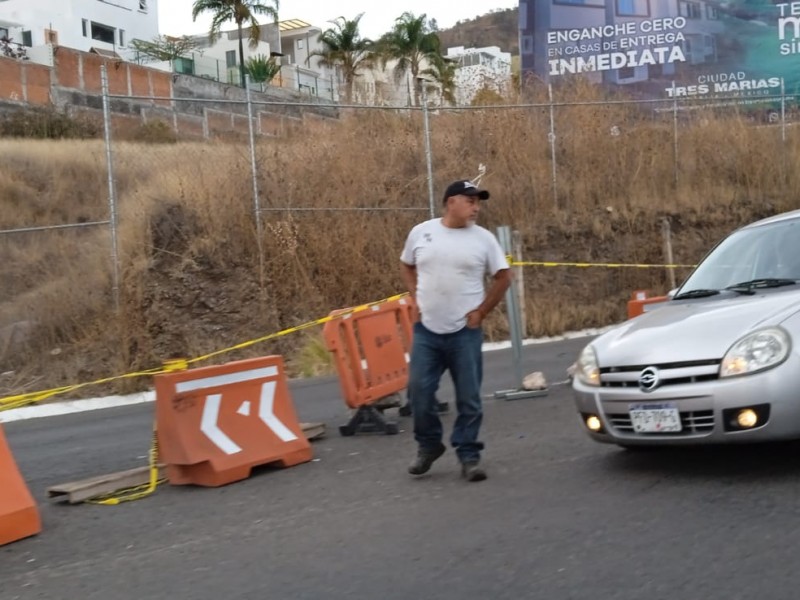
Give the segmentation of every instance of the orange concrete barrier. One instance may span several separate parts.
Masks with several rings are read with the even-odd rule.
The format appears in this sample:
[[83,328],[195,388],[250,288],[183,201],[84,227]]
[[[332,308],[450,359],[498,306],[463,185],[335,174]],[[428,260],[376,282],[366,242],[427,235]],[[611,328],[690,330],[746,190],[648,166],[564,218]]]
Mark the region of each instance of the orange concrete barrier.
[[37,506],[26,485],[18,469],[7,442],[1,424],[0,427],[0,546],[37,534],[41,531],[41,522]]
[[286,467],[310,461],[314,454],[297,418],[290,396],[282,356],[268,356],[234,362],[223,365],[164,374],[155,376],[157,432],[161,462],[167,465],[167,476],[171,484],[195,484],[205,486],[220,486],[249,477],[253,467],[269,463]]
[[[402,298],[325,323],[323,334],[327,347],[333,354],[345,403],[356,411],[349,423],[340,427],[341,435],[352,435],[358,432],[381,432],[389,434],[397,433],[398,429],[396,423],[387,422],[382,413],[383,409],[397,404],[387,405],[380,402],[406,388],[408,380],[408,357],[411,346],[412,328],[416,309],[409,298]],[[343,310],[330,314],[342,314]]]
[[670,299],[668,296],[649,296],[649,292],[645,290],[637,290],[632,293],[631,300],[628,301],[627,306],[627,318],[630,319],[640,315],[644,313],[646,305],[664,302]]

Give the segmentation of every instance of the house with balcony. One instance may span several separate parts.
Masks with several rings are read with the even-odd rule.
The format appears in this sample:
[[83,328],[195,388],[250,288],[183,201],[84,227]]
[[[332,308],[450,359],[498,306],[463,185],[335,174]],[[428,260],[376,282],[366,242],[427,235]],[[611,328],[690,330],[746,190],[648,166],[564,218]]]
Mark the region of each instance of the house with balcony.
[[[53,46],[63,46],[85,51],[128,59],[132,56],[131,41],[136,38],[150,40],[159,34],[157,0],[0,0],[0,39],[7,38],[11,43],[27,49],[27,55],[34,60]],[[38,62],[52,62],[43,57]]]
[[446,58],[456,63],[455,81],[456,85],[455,94],[456,104],[460,106],[471,104],[477,93],[482,89],[489,89],[501,95],[506,95],[511,85],[511,53],[503,52],[496,46],[480,48],[466,48],[461,46],[448,48],[446,54]]
[[[202,77],[216,81],[233,85],[240,85],[239,29],[222,30],[213,42],[207,34],[191,36],[195,46],[191,51],[173,61],[172,67],[175,72]],[[280,42],[277,30],[272,24],[261,24],[260,35],[255,47],[250,45],[250,28],[242,29],[244,60],[246,64],[249,59],[260,56],[269,57],[275,52],[279,52]]]
[[338,98],[338,88],[335,71],[320,64],[320,57],[311,55],[324,49],[318,38],[322,32],[321,28],[309,24],[299,19],[292,19],[279,22],[278,26],[280,34],[281,71],[277,82],[273,79],[273,84],[294,88],[313,96],[325,97],[333,100]]
[[[310,55],[321,48],[318,38],[322,30],[299,19],[292,19],[271,23],[261,23],[258,43],[251,48],[249,27],[242,30],[245,64],[251,58],[260,56],[274,60],[281,67],[276,76],[269,82],[262,82],[258,85],[271,85],[295,90],[307,95],[332,100],[338,99],[338,92],[333,71],[320,65],[320,58]],[[176,72],[198,76],[238,86],[240,82],[239,61],[239,29],[229,29],[220,32],[219,36],[212,44],[207,34],[192,36],[197,47],[173,62],[173,68]]]

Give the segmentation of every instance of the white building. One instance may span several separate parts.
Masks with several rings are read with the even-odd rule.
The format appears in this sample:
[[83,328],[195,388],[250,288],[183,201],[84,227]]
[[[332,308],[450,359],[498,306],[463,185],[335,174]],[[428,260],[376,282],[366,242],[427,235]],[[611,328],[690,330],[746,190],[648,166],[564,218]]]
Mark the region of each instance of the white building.
[[[420,82],[415,86],[410,69],[405,71],[398,80],[395,76],[395,68],[398,63],[396,59],[390,59],[384,67],[379,61],[371,68],[365,68],[359,72],[354,83],[353,102],[358,104],[393,107],[407,107],[422,104],[422,88]],[[432,81],[430,77],[422,73],[431,67],[429,62],[423,58],[419,67],[420,79],[426,81],[425,88],[427,94],[428,106],[435,107],[442,106],[444,102],[439,88],[439,84]]]
[[393,70],[398,61],[391,60],[384,69],[377,65],[372,68],[365,68],[360,71],[354,82],[353,103],[374,106],[408,107],[414,105],[414,94],[409,71],[399,80],[395,79]]
[[[321,66],[319,57],[310,56],[314,51],[321,50],[323,46],[317,41],[322,30],[298,19],[275,22],[261,23],[258,43],[252,48],[249,40],[250,28],[243,29],[243,49],[245,65],[250,58],[259,56],[272,57],[282,66],[280,72],[269,84],[300,91],[313,96],[319,96],[331,100],[336,98],[338,93],[333,71]],[[221,31],[218,39],[211,45],[208,35],[192,36],[198,46],[183,58],[175,60],[174,67],[176,71],[234,84],[240,83],[239,66],[239,39],[238,28]]]
[[505,95],[510,88],[512,80],[511,61],[511,53],[503,52],[496,46],[480,48],[467,48],[459,47],[448,48],[446,58],[457,62],[458,66],[455,77],[456,85],[456,104],[461,106],[471,104],[476,94],[483,88],[489,89],[501,95]]
[[157,0],[0,0],[0,38],[7,37],[13,42],[28,47],[37,47],[47,45],[68,47],[84,51],[94,50],[103,53],[113,53],[126,58],[131,56],[130,42],[134,39],[151,40],[159,35]]
[[292,19],[279,22],[280,38],[280,51],[283,55],[282,60],[281,82],[282,87],[293,87],[311,95],[320,96],[329,99],[336,99],[338,95],[338,88],[334,71],[321,65],[319,56],[310,56],[315,52],[323,50],[323,46],[318,40],[322,30],[317,27],[298,19]]
[[[197,45],[195,49],[183,57],[175,60],[174,65],[175,71],[186,74],[199,76],[235,85],[240,84],[239,61],[239,38],[238,29],[221,31],[218,37],[212,45],[207,34],[192,36]],[[259,56],[270,57],[272,52],[276,51],[280,43],[276,28],[271,24],[262,24],[259,42],[252,48],[249,41],[250,29],[245,27],[242,32],[243,38],[243,48],[245,65],[250,58]]]

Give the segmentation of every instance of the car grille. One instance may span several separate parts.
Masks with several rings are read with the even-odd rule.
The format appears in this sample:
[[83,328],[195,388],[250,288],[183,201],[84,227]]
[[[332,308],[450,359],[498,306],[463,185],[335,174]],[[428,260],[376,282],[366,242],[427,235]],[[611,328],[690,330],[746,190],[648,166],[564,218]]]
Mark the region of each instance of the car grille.
[[634,388],[639,387],[639,378],[642,371],[649,366],[658,368],[659,382],[658,387],[681,384],[688,384],[714,380],[718,379],[720,360],[703,360],[697,361],[648,365],[638,365],[618,367],[606,367],[600,369],[600,381],[602,387],[611,388]]
[[[682,432],[651,433],[639,434],[646,436],[679,436],[689,434],[694,434],[711,433],[714,426],[714,417],[713,410],[703,410],[701,411],[680,411],[680,415],[682,426]],[[607,414],[606,416],[612,427],[617,431],[621,433],[630,434],[634,433],[632,422],[628,413],[618,413],[614,414]]]

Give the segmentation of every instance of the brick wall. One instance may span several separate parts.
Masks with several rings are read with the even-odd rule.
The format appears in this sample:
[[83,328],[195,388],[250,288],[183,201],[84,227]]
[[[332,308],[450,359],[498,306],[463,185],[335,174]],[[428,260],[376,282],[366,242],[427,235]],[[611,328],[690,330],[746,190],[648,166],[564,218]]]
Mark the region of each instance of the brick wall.
[[50,104],[52,84],[51,80],[52,70],[42,65],[30,64],[23,64],[22,69],[23,79],[26,89],[26,101],[33,104],[40,105],[45,105]]
[[[199,135],[211,136],[229,133],[246,134],[249,130],[245,107],[240,103],[245,97],[245,90],[203,79],[175,74],[64,47],[53,48],[53,67],[0,57],[0,102],[24,105],[49,105],[102,118],[102,91],[101,68],[104,64],[108,75],[109,93],[113,96],[134,96],[134,99],[112,98],[110,103],[115,125],[126,132],[152,119],[161,119],[176,129],[178,135],[192,137]],[[287,105],[272,107],[268,112],[256,110],[255,132],[275,136],[286,134],[289,123],[301,123],[306,116],[338,118],[338,111],[331,105],[307,108],[291,105],[292,98],[286,90],[275,90],[273,95],[253,93],[253,102],[287,100]],[[214,103],[191,103],[190,99],[217,99]],[[157,98],[186,98],[177,102]],[[226,100],[237,100],[239,104],[225,104]]]
[[143,96],[162,95],[168,97],[172,95],[172,74],[127,62],[111,59],[95,54],[60,47],[55,50],[55,85],[64,88],[83,91],[89,93],[102,94],[101,67],[105,64],[108,76],[109,90],[110,95],[124,95]]
[[73,52],[63,48],[57,48],[55,52],[55,56],[57,71],[55,75],[56,85],[71,89],[83,89],[83,74],[81,57],[81,53]]
[[51,69],[46,66],[4,57],[0,57],[0,100],[41,105],[49,104],[51,87]]

